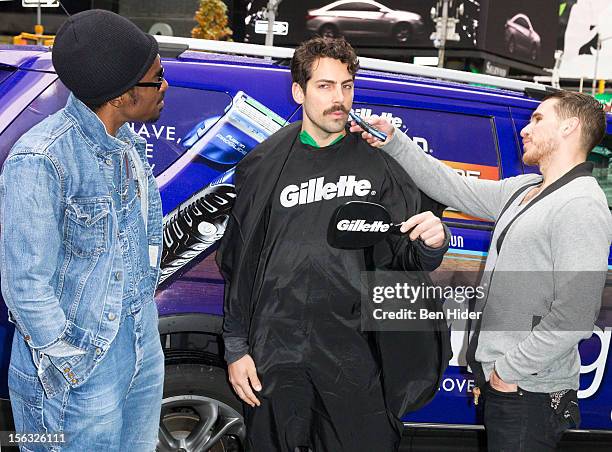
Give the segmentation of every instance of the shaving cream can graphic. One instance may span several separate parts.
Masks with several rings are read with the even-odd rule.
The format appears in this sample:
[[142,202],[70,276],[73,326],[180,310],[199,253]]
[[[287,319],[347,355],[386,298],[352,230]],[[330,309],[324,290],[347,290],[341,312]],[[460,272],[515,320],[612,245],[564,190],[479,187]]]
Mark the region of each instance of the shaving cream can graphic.
[[220,239],[225,231],[227,221],[236,196],[233,179],[236,164],[252,149],[282,127],[285,120],[243,92],[238,92],[223,116],[213,125],[191,131],[183,141],[189,148],[185,153],[157,178],[160,188],[178,177],[182,171],[186,167],[196,158],[200,157],[217,164],[233,165],[232,167],[178,206],[164,217],[164,246],[161,262],[160,284],[166,281],[179,270],[205,253]]

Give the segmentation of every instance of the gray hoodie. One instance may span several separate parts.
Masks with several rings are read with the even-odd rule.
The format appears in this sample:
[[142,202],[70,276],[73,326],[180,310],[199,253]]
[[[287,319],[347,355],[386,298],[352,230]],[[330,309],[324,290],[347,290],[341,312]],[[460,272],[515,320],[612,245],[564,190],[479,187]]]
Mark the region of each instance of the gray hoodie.
[[508,229],[498,256],[496,244],[500,235],[510,221],[529,204],[519,205],[528,189],[515,199],[499,219],[501,210],[516,191],[524,186],[541,183],[541,175],[524,175],[493,181],[462,177],[449,167],[427,154],[400,131],[396,130],[393,139],[381,148],[396,159],[409,174],[421,190],[437,201],[471,215],[497,222],[486,262],[483,283],[487,283],[488,294],[482,317],[481,330],[475,357],[482,366],[487,381],[494,368],[505,382],[517,384],[527,391],[548,392],[579,388],[580,358],[578,352],[578,342],[591,336],[595,319],[599,313],[608,266],[609,249],[612,238],[612,220],[605,195],[593,177],[576,177],[537,202],[515,221]]

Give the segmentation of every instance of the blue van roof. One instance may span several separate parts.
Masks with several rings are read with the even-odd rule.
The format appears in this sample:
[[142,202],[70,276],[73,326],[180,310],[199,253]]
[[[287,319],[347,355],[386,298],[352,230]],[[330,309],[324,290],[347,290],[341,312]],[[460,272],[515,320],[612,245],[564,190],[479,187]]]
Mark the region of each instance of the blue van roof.
[[[408,91],[422,94],[435,95],[463,99],[475,102],[482,102],[521,108],[533,109],[540,101],[523,93],[495,87],[491,87],[403,74],[362,69],[358,73],[360,87],[375,89],[380,87],[376,85],[382,81],[391,82],[390,91],[406,91],[406,87],[410,87]],[[49,72],[54,72],[51,57],[50,47],[41,46],[28,46],[0,45],[0,65],[10,66],[25,69]],[[281,64],[277,61],[256,57],[187,50],[176,57],[176,61],[216,63],[266,68],[275,67],[289,70],[287,66]],[[612,115],[608,115],[609,121],[612,121]],[[398,82],[396,86],[393,82]]]
[[[438,87],[445,89],[444,96],[449,96],[463,98],[468,98],[473,101],[491,102],[527,108],[533,108],[539,102],[522,93],[499,88],[473,85],[462,83],[394,73],[362,69],[358,73],[358,79],[369,78],[375,84],[377,80],[384,80],[398,83],[397,88],[408,83],[416,89],[425,88],[429,91]],[[277,62],[259,57],[242,56],[187,50],[175,58],[179,61],[221,63],[244,65],[267,68],[274,67],[281,67],[289,70],[287,66],[281,65]],[[367,86],[373,88],[375,86]]]

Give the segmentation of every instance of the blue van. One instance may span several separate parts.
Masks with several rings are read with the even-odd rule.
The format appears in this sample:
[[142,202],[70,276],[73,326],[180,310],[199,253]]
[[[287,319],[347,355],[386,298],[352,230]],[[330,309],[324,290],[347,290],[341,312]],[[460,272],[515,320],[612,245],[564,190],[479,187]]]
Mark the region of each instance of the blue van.
[[[236,164],[257,144],[291,121],[301,119],[301,108],[291,99],[291,77],[287,64],[294,50],[159,36],[166,77],[170,84],[162,116],[156,124],[131,124],[135,132],[148,140],[148,156],[161,191],[164,214],[164,245],[161,281],[155,298],[160,312],[159,333],[166,357],[165,382],[159,451],[239,451],[244,434],[241,406],[228,385],[220,335],[223,310],[223,281],[214,262],[215,250],[234,200],[233,173]],[[522,164],[522,146],[519,134],[548,88],[538,84],[401,63],[363,58],[355,86],[354,112],[364,118],[374,114],[386,117],[426,151],[451,166],[462,176],[496,180],[537,170]],[[472,401],[473,376],[467,372],[465,357],[467,337],[462,326],[452,325],[453,358],[433,402],[403,419],[407,427],[402,450],[478,450],[482,445],[482,418]],[[64,106],[68,93],[53,71],[50,48],[0,46],[0,164],[4,161],[15,140],[35,124]],[[612,373],[609,368],[610,344],[612,337],[612,277],[608,278],[601,314],[592,337],[580,345],[582,361],[580,398],[583,421],[580,431],[569,431],[563,443],[612,441]],[[451,247],[440,270],[461,275],[481,272],[490,242],[492,223],[447,209],[444,220],[452,232]],[[6,380],[13,331],[4,304],[0,302],[0,430],[12,429]],[[609,115],[606,140],[593,154],[598,179],[612,204],[612,119]]]

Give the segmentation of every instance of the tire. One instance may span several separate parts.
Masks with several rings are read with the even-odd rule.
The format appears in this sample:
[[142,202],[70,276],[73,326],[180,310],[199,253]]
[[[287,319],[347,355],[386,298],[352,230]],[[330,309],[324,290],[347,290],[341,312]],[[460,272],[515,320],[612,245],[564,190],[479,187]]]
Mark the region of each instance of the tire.
[[510,54],[514,54],[516,50],[516,46],[514,37],[511,36],[508,41],[508,51]]
[[192,363],[166,365],[163,397],[157,451],[162,452],[197,452],[201,451],[220,452],[243,452],[245,429],[242,413],[242,405],[230,389],[225,369],[213,366]]
[[324,38],[335,38],[339,36],[339,32],[336,26],[335,26],[331,24],[324,24],[319,28],[318,32],[319,36],[323,37]]
[[404,44],[409,41],[412,34],[412,29],[409,23],[401,23],[394,26],[392,33],[392,37],[394,41],[400,44]]
[[151,27],[148,32],[149,34],[154,35],[170,36],[174,36],[174,33],[172,28],[169,24],[163,23],[156,23],[151,26]]

